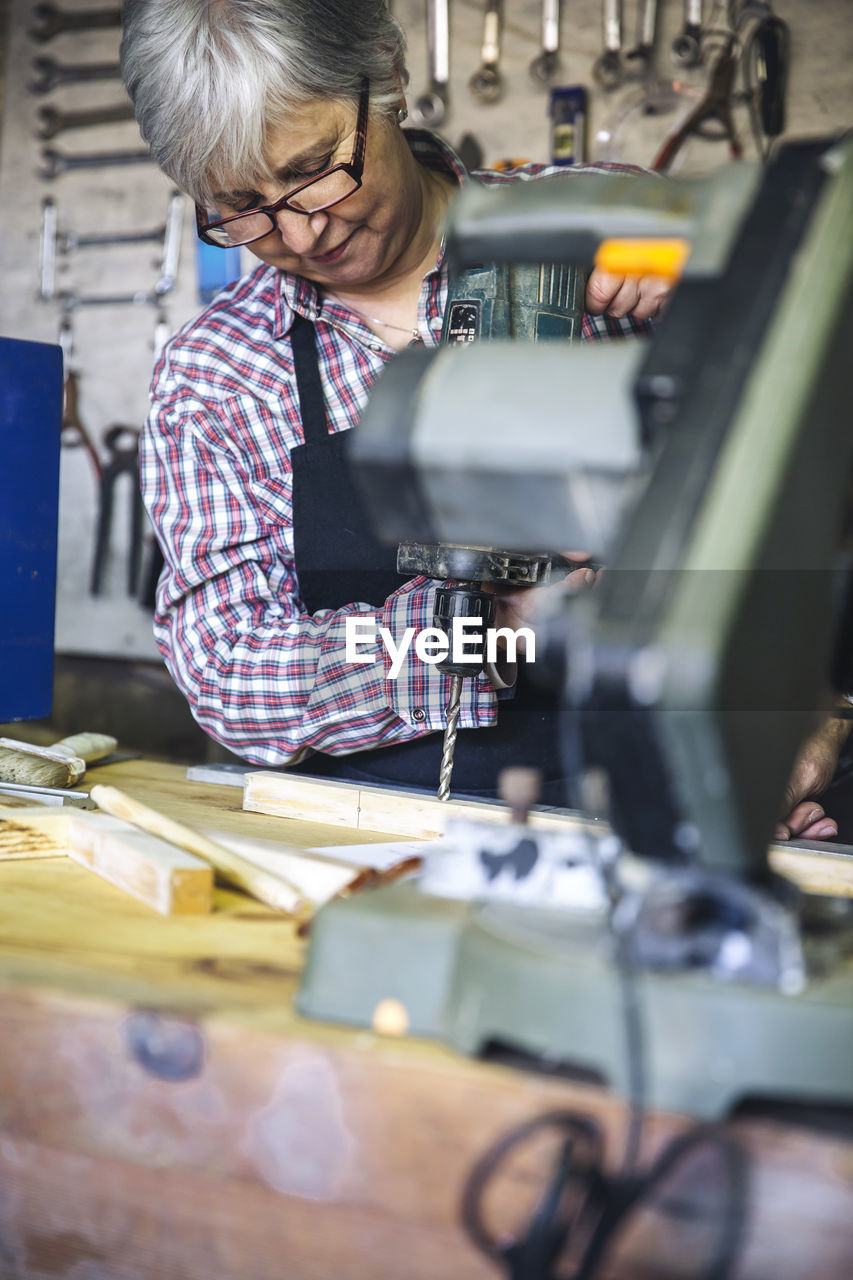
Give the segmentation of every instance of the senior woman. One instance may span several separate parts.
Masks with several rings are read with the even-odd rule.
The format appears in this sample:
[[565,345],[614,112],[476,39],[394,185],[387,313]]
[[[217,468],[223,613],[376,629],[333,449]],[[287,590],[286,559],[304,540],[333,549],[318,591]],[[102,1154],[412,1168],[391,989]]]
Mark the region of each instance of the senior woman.
[[[144,497],[165,557],[154,624],[166,663],[203,729],[247,760],[337,776],[431,786],[437,781],[447,687],[436,667],[412,659],[393,680],[384,665],[346,662],[345,619],[370,618],[394,636],[431,626],[434,587],[422,578],[402,583],[350,485],[339,445],[356,423],[374,381],[394,352],[413,342],[434,347],[440,336],[447,284],[441,229],[449,202],[469,178],[450,146],[429,133],[399,128],[405,116],[404,37],[382,0],[131,0],[126,7],[121,66],[141,129],[162,169],[196,202],[199,236],[214,245],[244,244],[260,263],[171,339],[157,365],[141,454]],[[552,702],[523,680],[500,696],[485,675],[465,682],[454,781],[458,791],[488,795],[504,762],[531,763],[545,769],[547,798],[562,798]],[[631,281],[594,272],[589,284],[583,336],[590,339],[642,328],[666,294],[660,280]],[[544,167],[530,165],[509,180],[541,176]],[[562,181],[583,181],[582,172],[569,172]]]

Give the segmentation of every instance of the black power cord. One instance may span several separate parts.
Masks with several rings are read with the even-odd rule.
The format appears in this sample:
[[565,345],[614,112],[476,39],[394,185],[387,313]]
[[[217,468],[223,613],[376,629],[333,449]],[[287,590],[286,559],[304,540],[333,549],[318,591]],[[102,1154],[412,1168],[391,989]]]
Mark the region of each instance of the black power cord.
[[[610,927],[614,945],[614,961],[620,984],[628,1075],[629,1120],[622,1167],[614,1177],[606,1174],[603,1167],[604,1144],[600,1128],[591,1117],[569,1111],[549,1111],[512,1129],[477,1161],[466,1182],[461,1201],[461,1223],[474,1244],[512,1280],[595,1280],[601,1264],[625,1224],[681,1164],[702,1147],[717,1151],[727,1172],[720,1235],[706,1269],[695,1280],[728,1280],[739,1256],[745,1235],[749,1185],[747,1155],[720,1126],[700,1125],[670,1141],[646,1173],[637,1172],[645,1106],[644,1030],[635,973],[627,936],[614,926],[614,914],[620,895],[614,860],[599,859],[598,866],[610,904]],[[512,1153],[539,1133],[551,1129],[563,1135],[555,1168],[523,1236],[501,1243],[485,1227],[483,1205],[486,1189]],[[582,1240],[580,1259],[571,1274],[561,1276],[556,1267],[571,1241]]]
[[[512,1280],[594,1280],[606,1256],[632,1215],[648,1204],[655,1192],[695,1153],[705,1147],[719,1154],[726,1172],[725,1201],[720,1217],[720,1230],[711,1259],[695,1280],[728,1280],[739,1257],[745,1236],[749,1185],[747,1156],[741,1147],[717,1125],[698,1126],[670,1141],[646,1173],[609,1176],[603,1171],[603,1137],[592,1117],[565,1111],[547,1112],[510,1130],[475,1163],[464,1189],[461,1207],[461,1223],[474,1244]],[[484,1224],[483,1199],[488,1187],[509,1156],[537,1134],[550,1129],[564,1135],[551,1179],[522,1236],[502,1243],[492,1235]],[[569,1275],[558,1271],[559,1261],[570,1243],[579,1238],[583,1241],[580,1260]],[[695,1216],[681,1204],[660,1205],[681,1217]]]

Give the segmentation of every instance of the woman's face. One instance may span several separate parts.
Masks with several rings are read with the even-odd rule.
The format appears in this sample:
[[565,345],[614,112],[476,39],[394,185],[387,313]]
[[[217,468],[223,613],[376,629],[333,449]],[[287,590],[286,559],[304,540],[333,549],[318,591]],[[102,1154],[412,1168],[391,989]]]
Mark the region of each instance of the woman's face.
[[[309,215],[283,210],[276,215],[277,230],[246,247],[264,262],[333,289],[351,287],[380,280],[395,266],[419,228],[423,203],[419,170],[399,129],[382,116],[369,115],[362,187],[335,207]],[[271,131],[266,157],[279,182],[260,184],[258,190],[220,193],[216,203],[223,215],[271,203],[324,169],[351,159],[356,137],[356,107],[333,102],[320,101],[304,110],[296,123]]]

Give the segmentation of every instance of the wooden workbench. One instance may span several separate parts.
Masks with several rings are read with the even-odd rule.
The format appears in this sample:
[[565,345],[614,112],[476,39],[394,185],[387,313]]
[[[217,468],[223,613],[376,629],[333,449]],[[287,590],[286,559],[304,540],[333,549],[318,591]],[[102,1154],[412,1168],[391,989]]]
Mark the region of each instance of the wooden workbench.
[[[0,1280],[71,1280],[427,1280],[486,1280],[497,1273],[472,1246],[458,1224],[459,1193],[473,1161],[510,1127],[549,1109],[566,1108],[594,1115],[606,1131],[610,1158],[618,1162],[625,1118],[623,1105],[599,1090],[505,1067],[466,1060],[439,1045],[306,1022],[291,1006],[305,948],[286,919],[242,896],[218,891],[212,916],[163,919],[64,857],[0,864]],[[848,1280],[853,1271],[853,1140],[754,1118],[730,1126],[752,1158],[748,1243],[737,1280]],[[240,789],[188,783],[178,767],[137,762],[104,767],[96,776],[187,822],[304,846],[362,841],[376,837],[240,812]],[[657,1211],[633,1228],[605,1274],[614,1280],[697,1276],[682,1221]],[[505,1223],[541,1189],[545,1151],[507,1168],[496,1188],[495,1211]],[[646,1123],[645,1159],[686,1122],[657,1114]]]

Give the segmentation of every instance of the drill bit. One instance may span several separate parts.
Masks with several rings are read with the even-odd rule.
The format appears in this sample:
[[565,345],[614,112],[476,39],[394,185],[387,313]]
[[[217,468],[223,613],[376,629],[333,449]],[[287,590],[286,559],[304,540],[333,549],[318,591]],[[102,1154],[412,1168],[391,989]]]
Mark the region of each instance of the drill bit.
[[439,775],[438,800],[448,801],[450,793],[450,785],[460,712],[463,676],[453,675],[450,679],[449,698],[446,708],[446,724],[443,742],[443,749]]

